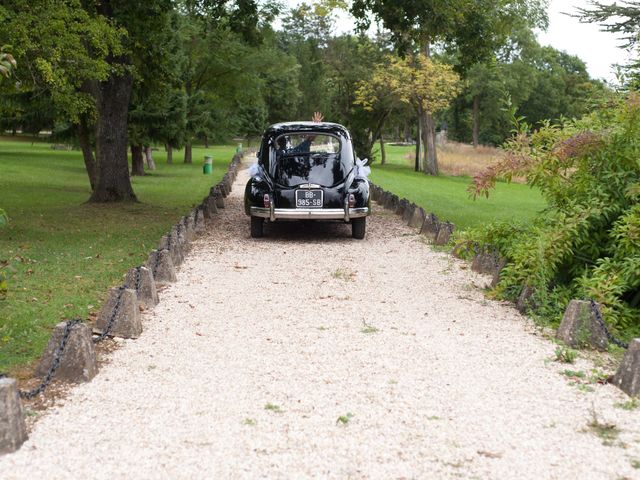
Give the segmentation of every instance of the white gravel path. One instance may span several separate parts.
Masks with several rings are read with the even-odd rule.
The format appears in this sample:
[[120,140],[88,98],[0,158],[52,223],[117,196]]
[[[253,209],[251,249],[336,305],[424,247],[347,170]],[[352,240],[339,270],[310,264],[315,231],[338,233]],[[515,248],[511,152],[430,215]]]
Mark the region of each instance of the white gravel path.
[[[226,208],[195,246],[178,274],[178,283],[161,292],[161,303],[144,317],[145,332],[139,340],[122,342],[93,382],[75,387],[61,405],[52,408],[36,423],[29,440],[18,453],[0,457],[0,479],[133,478],[531,478],[639,478],[640,454],[640,410],[628,411],[615,406],[629,398],[610,385],[592,384],[593,392],[579,390],[559,372],[567,368],[589,372],[593,365],[585,359],[572,366],[551,362],[555,345],[543,337],[511,306],[485,300],[479,286],[485,279],[471,272],[465,264],[430,248],[397,218],[377,208],[364,241],[351,240],[348,225],[271,225],[264,239],[250,240],[248,222],[242,211],[243,172],[238,179]],[[607,445],[588,427],[594,410],[601,422],[614,424],[620,434]]]

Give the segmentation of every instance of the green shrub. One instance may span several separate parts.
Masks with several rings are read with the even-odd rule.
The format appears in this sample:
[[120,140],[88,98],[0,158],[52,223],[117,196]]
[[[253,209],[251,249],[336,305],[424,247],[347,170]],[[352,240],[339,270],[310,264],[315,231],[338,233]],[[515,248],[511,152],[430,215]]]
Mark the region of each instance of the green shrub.
[[499,297],[515,300],[525,285],[534,288],[534,313],[546,321],[558,322],[570,298],[592,298],[601,304],[607,322],[615,329],[631,334],[640,330],[640,97],[633,96],[615,105],[609,105],[580,120],[565,121],[560,125],[547,124],[533,133],[521,120],[516,119],[516,134],[506,145],[504,158],[474,178],[470,191],[475,196],[487,195],[497,179],[509,180],[515,176],[525,177],[529,185],[539,188],[549,205],[529,226],[509,224],[492,224],[466,232],[459,241],[494,246],[508,261],[495,292]]

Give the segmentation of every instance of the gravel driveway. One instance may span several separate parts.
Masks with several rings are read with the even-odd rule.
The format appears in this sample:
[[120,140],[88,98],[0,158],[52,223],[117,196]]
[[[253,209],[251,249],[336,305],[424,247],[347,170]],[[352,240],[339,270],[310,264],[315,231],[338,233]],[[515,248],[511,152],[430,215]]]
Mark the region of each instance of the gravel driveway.
[[577,379],[578,385],[561,373],[568,368],[591,376],[594,363],[581,358],[574,366],[553,362],[555,346],[509,305],[485,300],[479,287],[486,279],[471,272],[465,263],[433,250],[397,218],[376,207],[364,241],[351,240],[349,225],[289,224],[267,226],[265,239],[250,239],[248,220],[242,211],[243,171],[225,208],[205,235],[196,241],[174,284],[161,292],[161,304],[143,316],[145,331],[139,340],[123,341],[93,382],[75,387],[61,405],[49,409],[35,425],[28,442],[17,453],[0,457],[0,478],[327,478],[640,478],[640,410],[625,410],[619,406],[629,398],[613,387]]

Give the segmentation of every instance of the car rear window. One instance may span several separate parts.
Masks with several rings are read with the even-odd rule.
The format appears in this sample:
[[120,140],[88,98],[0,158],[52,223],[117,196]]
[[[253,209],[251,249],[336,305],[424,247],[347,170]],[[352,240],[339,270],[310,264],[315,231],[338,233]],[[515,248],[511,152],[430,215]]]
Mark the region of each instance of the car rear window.
[[275,139],[275,153],[274,180],[281,186],[294,187],[301,184],[312,183],[327,187],[338,184],[343,181],[348,173],[342,163],[340,158],[341,140],[333,135],[322,134],[297,133],[281,135]]

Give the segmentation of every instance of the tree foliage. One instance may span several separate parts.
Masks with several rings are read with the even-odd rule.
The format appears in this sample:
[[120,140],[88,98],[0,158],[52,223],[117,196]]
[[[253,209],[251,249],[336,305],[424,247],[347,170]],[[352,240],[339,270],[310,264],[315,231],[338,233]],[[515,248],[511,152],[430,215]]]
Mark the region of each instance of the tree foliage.
[[0,73],[3,77],[8,78],[13,72],[17,66],[17,64],[13,56],[9,53],[5,51],[6,47],[2,47],[0,50]]
[[521,28],[513,33],[505,46],[498,51],[495,61],[475,64],[466,73],[467,82],[462,94],[455,99],[453,107],[447,114],[450,138],[464,142],[472,141],[472,111],[474,98],[479,102],[479,121],[478,134],[480,143],[495,145],[501,145],[510,135],[511,126],[508,113],[503,107],[506,99],[510,98],[511,105],[516,107],[518,116],[526,117],[528,123],[538,126],[545,120],[559,121],[562,117],[579,118],[590,111],[600,98],[606,95],[605,85],[590,78],[584,62],[577,57],[547,46],[540,46],[530,28]]
[[378,112],[378,116],[382,121],[403,103],[412,106],[415,111],[425,111],[437,113],[448,108],[451,101],[460,91],[461,85],[459,76],[453,71],[453,67],[419,54],[412,58],[401,58],[396,56],[388,55],[374,69],[370,79],[359,81],[357,85],[355,104],[360,105],[368,112]]
[[588,23],[597,23],[606,31],[616,34],[622,34],[623,43],[621,47],[629,51],[636,51],[635,58],[630,64],[623,66],[627,77],[626,81],[628,87],[634,90],[640,90],[640,6],[637,1],[628,1],[624,0],[619,3],[607,4],[596,1],[591,1],[588,8],[578,8],[578,17],[582,21]]

